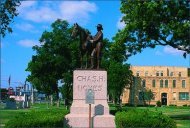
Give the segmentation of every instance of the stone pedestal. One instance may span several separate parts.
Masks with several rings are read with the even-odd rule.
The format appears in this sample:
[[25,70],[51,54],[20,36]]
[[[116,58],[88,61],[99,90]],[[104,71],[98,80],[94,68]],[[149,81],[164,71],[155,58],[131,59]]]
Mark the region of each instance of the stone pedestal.
[[89,105],[85,103],[85,98],[86,90],[91,88],[94,92],[94,104],[91,105],[91,126],[94,128],[115,128],[114,116],[109,114],[109,107],[107,101],[107,73],[106,71],[98,70],[75,70],[73,74],[73,101],[72,105],[70,109],[70,114],[66,115],[65,118],[65,123],[68,127],[75,128],[88,128],[89,126]]

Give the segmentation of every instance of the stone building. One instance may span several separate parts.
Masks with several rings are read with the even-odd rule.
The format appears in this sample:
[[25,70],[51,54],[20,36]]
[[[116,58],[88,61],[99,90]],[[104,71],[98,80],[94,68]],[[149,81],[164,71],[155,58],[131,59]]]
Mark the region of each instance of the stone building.
[[135,105],[141,105],[145,103],[143,99],[143,95],[145,91],[146,90],[150,90],[153,92],[154,96],[152,100],[151,99],[150,104],[155,105],[157,101],[159,101],[164,105],[175,105],[179,106],[186,105],[190,105],[190,96],[189,98],[190,92],[190,68],[183,67],[179,67],[159,66],[131,66],[131,69],[133,73],[134,77],[133,83],[130,88],[126,88],[124,91],[122,98],[122,103],[127,103]]

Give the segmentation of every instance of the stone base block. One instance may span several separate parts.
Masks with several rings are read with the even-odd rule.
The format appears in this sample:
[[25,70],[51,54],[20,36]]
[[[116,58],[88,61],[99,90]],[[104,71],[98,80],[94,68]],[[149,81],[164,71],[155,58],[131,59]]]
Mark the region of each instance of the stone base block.
[[[83,114],[88,114],[89,112],[89,105],[88,104],[84,104],[82,107],[82,105],[78,106],[80,105],[76,106],[72,105],[70,109],[70,114],[80,114],[78,115]],[[97,113],[99,109],[99,108],[96,107],[99,105],[96,105],[92,104],[91,107],[91,115],[97,115]],[[102,115],[108,115],[109,113],[109,109],[108,105],[105,104],[104,107],[102,104],[102,108],[103,107],[101,111],[102,111]]]
[[[85,114],[69,114],[65,116],[65,126],[67,126],[67,128],[89,128],[89,115]],[[91,119],[91,124],[93,128],[115,128],[114,116],[110,115],[99,115],[95,116],[92,116]]]

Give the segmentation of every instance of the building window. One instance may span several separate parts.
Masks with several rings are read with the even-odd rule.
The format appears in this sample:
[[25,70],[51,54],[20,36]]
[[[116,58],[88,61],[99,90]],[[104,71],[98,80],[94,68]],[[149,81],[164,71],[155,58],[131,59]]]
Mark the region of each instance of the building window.
[[176,92],[173,92],[173,100],[176,100]]
[[145,76],[148,76],[148,71],[146,71],[145,74]]
[[156,85],[156,81],[154,80],[156,79],[152,80],[152,87],[155,87]]
[[189,93],[187,92],[179,92],[179,100],[189,100]]
[[185,80],[182,80],[182,88],[185,88],[186,84]]
[[175,74],[172,72],[170,72],[170,76],[173,76]]
[[160,76],[163,76],[163,71],[161,71]]
[[163,88],[163,80],[160,80],[160,87]]
[[136,76],[140,76],[140,74],[138,70],[136,73]]
[[165,88],[168,88],[168,80],[165,80]]
[[159,71],[157,71],[156,74],[156,76],[159,76]]
[[176,88],[176,80],[173,80],[173,88]]
[[146,87],[146,80],[142,80],[142,86],[145,87]]
[[179,72],[179,77],[181,77],[181,72]]

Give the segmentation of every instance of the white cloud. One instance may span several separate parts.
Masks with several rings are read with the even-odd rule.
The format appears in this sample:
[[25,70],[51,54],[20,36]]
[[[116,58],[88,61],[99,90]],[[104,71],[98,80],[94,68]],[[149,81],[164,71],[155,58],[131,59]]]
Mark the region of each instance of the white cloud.
[[68,20],[70,22],[81,22],[85,23],[90,19],[90,15],[88,14],[93,13],[95,13],[97,11],[97,7],[95,3],[91,3],[86,1],[64,1],[60,6],[61,15],[63,18],[64,19]]
[[18,9],[19,15],[19,16],[24,14],[28,12],[27,11],[34,7],[34,4],[35,6],[37,2],[35,1],[21,1],[21,4]]
[[20,45],[24,47],[33,47],[31,46],[39,45],[39,42],[38,41],[25,39],[26,40],[21,40],[17,43]]
[[174,55],[182,55],[184,52],[180,50],[174,49],[173,47],[167,46],[165,48],[164,46],[164,51],[163,49],[164,53]]
[[117,22],[117,28],[121,30],[122,29],[125,27],[125,24],[122,20],[121,22],[122,18],[123,17],[120,17]]
[[39,31],[35,29],[36,28],[32,25],[28,23],[18,23],[20,24],[16,24],[15,27],[23,31],[27,32],[38,33]]
[[[20,17],[26,20],[27,20],[35,22],[49,22],[55,20],[57,16],[57,14],[54,10],[54,9],[49,7],[48,5],[47,7],[47,4],[44,5],[43,6],[43,1],[41,5],[39,3],[41,2],[37,1],[23,1],[21,4],[21,5],[18,10],[19,14]],[[53,2],[51,2],[48,4],[52,3],[53,5]],[[46,2],[44,2],[44,3],[48,3]]]
[[30,2],[26,1],[21,8],[19,13],[22,18],[28,20],[35,22],[51,22],[57,19],[58,18],[62,19],[67,20],[70,22],[74,22],[87,23],[90,18],[90,13],[94,13],[97,11],[97,7],[95,3],[90,2],[86,1],[72,1],[54,2],[45,2],[45,4],[44,5],[42,1],[40,5],[39,3],[41,2]]
[[157,50],[155,53],[155,55],[161,56],[164,55],[163,52]]
[[43,7],[41,8],[37,10],[38,9],[34,9],[30,11],[29,10],[26,14],[25,12],[25,19],[35,22],[49,22],[54,20],[58,18],[59,17],[56,12],[51,9],[46,7]]
[[23,9],[24,8],[30,7],[36,4],[36,1],[21,1],[21,4],[19,8]]

